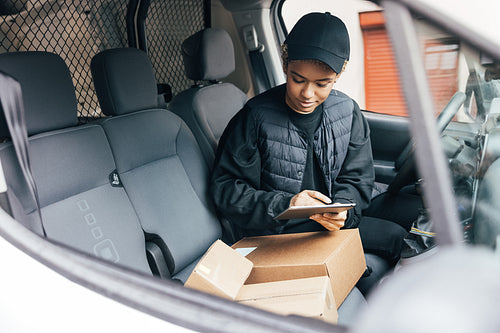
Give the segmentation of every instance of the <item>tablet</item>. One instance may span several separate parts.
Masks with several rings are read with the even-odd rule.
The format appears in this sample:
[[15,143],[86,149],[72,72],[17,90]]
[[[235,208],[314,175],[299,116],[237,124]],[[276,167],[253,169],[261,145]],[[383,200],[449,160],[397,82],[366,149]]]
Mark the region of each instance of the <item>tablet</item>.
[[309,218],[309,216],[319,213],[319,214],[328,212],[333,213],[338,213],[350,209],[356,205],[355,203],[351,203],[343,204],[336,203],[336,204],[323,205],[307,206],[292,206],[287,209],[273,218],[277,220],[288,219]]

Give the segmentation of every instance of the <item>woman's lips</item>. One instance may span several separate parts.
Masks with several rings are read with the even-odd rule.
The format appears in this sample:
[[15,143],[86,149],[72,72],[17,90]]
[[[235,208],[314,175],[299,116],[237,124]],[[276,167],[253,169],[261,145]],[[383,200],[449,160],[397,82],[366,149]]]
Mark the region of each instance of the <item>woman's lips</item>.
[[301,107],[305,108],[309,108],[313,106],[314,104],[314,102],[309,102],[299,101],[299,103],[301,106]]

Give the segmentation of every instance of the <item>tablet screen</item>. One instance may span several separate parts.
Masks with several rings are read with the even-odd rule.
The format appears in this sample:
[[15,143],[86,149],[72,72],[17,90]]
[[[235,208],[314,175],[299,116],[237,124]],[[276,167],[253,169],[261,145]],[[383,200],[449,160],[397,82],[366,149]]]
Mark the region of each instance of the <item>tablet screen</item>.
[[290,219],[307,218],[312,215],[316,214],[327,213],[325,212],[338,213],[350,209],[356,205],[355,203],[341,204],[335,204],[326,205],[306,206],[292,206],[287,209],[273,218],[277,220]]

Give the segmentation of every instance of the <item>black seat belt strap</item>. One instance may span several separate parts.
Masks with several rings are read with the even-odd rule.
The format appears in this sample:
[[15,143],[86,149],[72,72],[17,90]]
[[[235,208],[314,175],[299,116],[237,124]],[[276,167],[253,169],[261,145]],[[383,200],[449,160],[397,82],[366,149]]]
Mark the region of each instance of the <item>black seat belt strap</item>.
[[253,68],[254,76],[256,81],[257,91],[259,94],[271,88],[268,75],[266,68],[265,62],[263,56],[263,49],[258,49],[260,50],[249,51],[249,56],[252,68]]
[[267,71],[263,55],[264,49],[264,45],[259,43],[257,33],[254,25],[250,24],[242,28],[243,38],[246,44],[247,48],[249,52],[249,57],[253,71],[254,75],[255,83],[255,87],[258,93],[263,92],[271,88],[270,80]]
[[17,80],[5,74],[0,72],[0,101],[11,136],[12,141],[20,167],[29,190],[30,194],[33,199],[40,222],[43,235],[46,236],[46,232],[43,223],[40,208],[38,193],[31,169],[28,147],[28,138],[22,96],[22,92],[20,84]]

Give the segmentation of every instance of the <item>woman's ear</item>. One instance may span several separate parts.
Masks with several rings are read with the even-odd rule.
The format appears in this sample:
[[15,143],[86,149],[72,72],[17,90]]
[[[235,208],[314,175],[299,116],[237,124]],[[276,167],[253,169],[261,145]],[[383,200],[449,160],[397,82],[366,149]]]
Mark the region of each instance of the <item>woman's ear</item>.
[[346,59],[340,72],[340,73],[337,74],[337,75],[336,79],[337,81],[340,76],[344,71],[348,62]]

